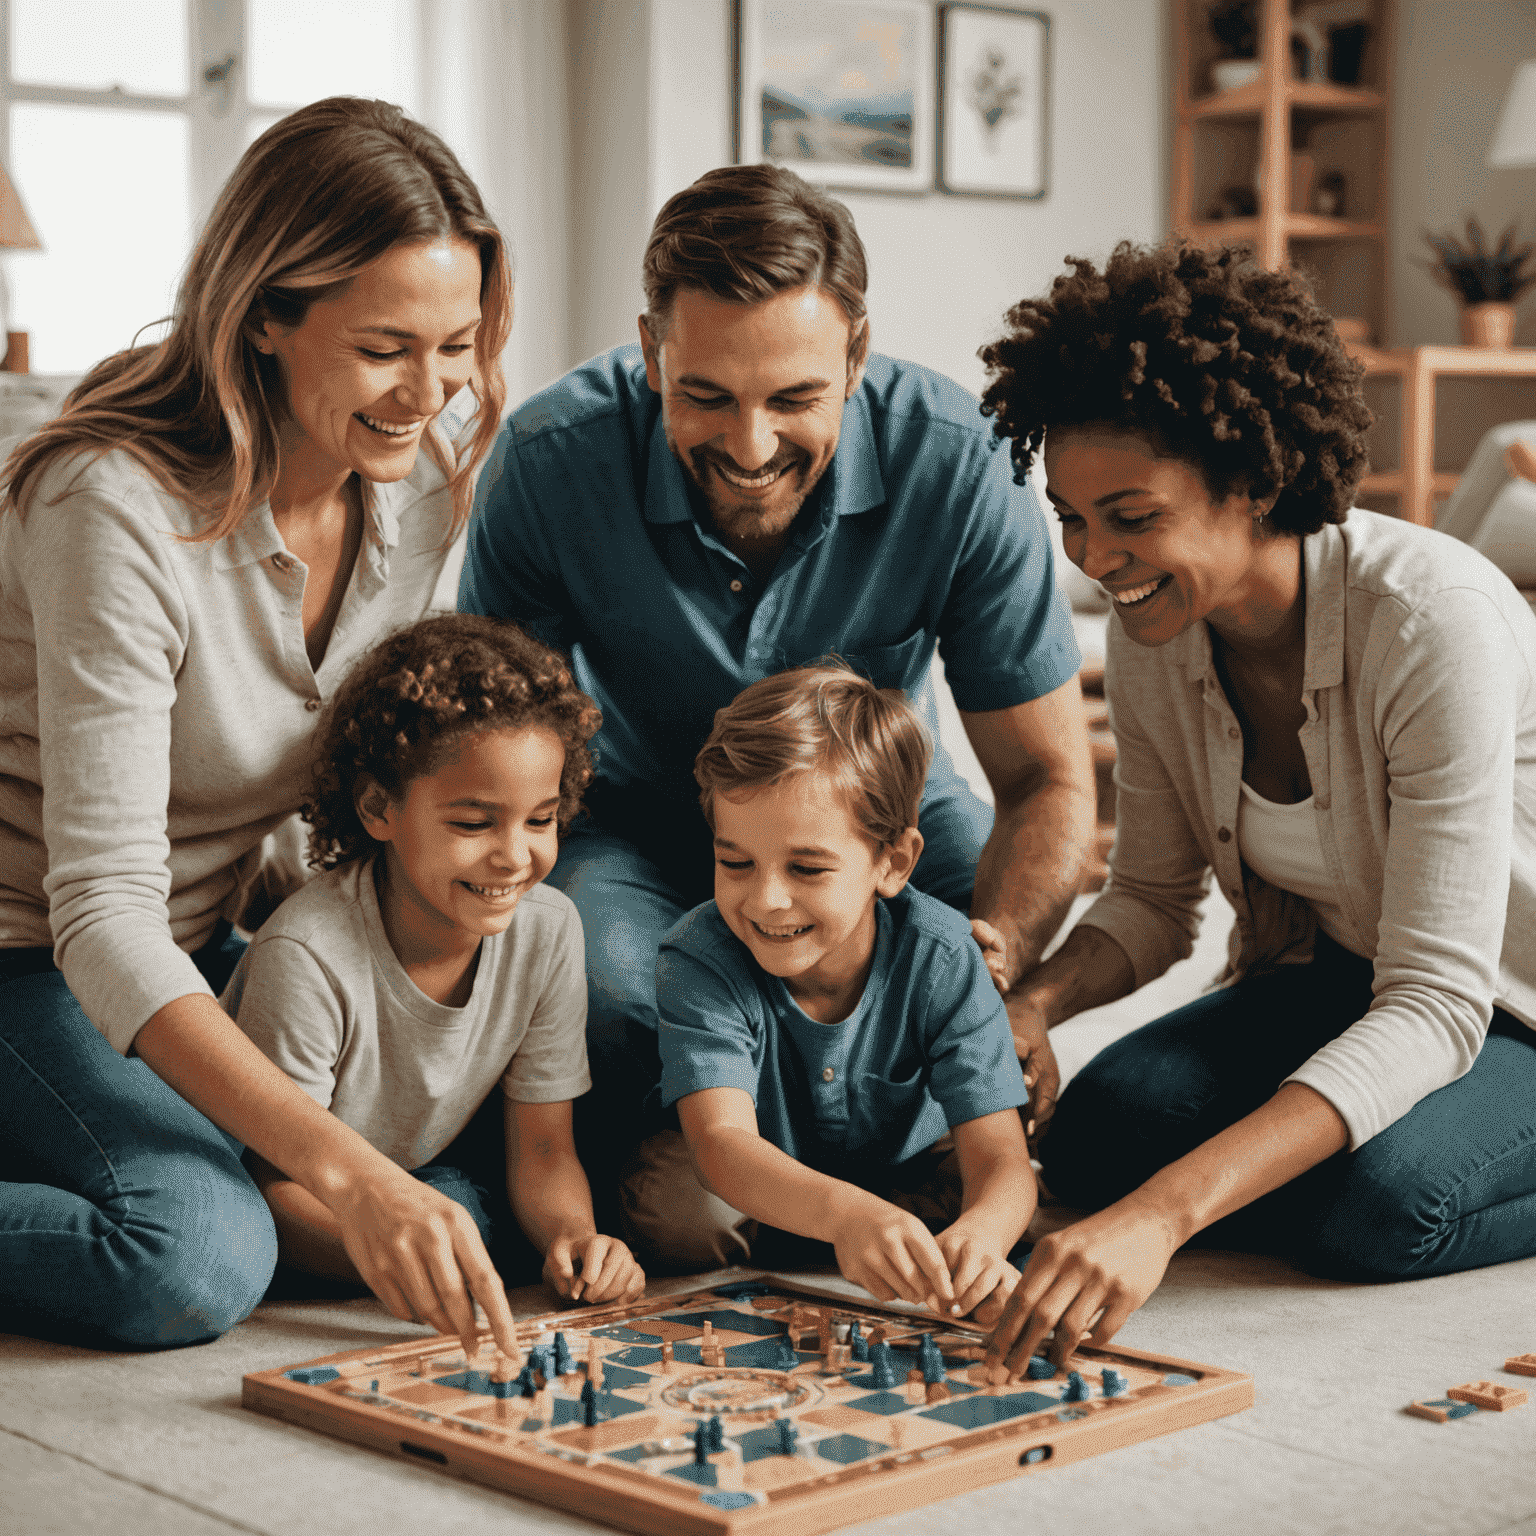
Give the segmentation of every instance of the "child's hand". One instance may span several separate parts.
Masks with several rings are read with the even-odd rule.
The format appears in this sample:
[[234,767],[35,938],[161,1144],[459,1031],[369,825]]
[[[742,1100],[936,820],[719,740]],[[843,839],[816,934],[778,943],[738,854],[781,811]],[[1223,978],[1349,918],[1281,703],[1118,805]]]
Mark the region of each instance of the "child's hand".
[[580,1238],[560,1236],[549,1246],[543,1270],[543,1278],[559,1295],[591,1304],[616,1300],[630,1301],[638,1298],[646,1288],[644,1272],[625,1244],[617,1239],[600,1234],[590,1234]]
[[1010,983],[1007,973],[1007,948],[1005,940],[993,926],[984,920],[972,918],[971,925],[973,938],[980,948],[990,976],[999,993],[1006,996]]
[[997,1250],[997,1246],[981,1233],[966,1228],[963,1219],[937,1235],[935,1241],[951,1272],[956,1300],[951,1313],[956,1316],[970,1316],[1002,1286],[1006,1290],[995,1310],[998,1317],[1020,1275]]
[[838,1226],[833,1239],[837,1263],[844,1277],[863,1287],[882,1302],[897,1298],[919,1305],[929,1305],[947,1312],[956,1301],[948,1267],[936,1240],[920,1220],[888,1202],[871,1196],[859,1201],[848,1218]]

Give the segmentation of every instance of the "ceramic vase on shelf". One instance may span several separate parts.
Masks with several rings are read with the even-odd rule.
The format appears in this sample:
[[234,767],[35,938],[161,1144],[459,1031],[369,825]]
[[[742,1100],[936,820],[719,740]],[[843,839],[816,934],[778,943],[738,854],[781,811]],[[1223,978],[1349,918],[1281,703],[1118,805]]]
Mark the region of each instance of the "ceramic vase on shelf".
[[1515,310],[1513,302],[1492,301],[1463,306],[1460,313],[1461,344],[1472,347],[1508,349],[1513,345]]

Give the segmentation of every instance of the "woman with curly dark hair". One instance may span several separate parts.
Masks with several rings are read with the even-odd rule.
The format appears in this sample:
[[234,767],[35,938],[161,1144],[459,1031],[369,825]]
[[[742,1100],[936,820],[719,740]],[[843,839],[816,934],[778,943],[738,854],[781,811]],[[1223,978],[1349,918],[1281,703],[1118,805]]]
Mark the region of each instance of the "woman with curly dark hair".
[[[1175,1248],[1193,1237],[1287,1252],[1313,1272],[1372,1280],[1437,1274],[1536,1254],[1536,617],[1510,583],[1483,557],[1445,536],[1350,506],[1366,461],[1359,370],[1298,276],[1259,270],[1243,252],[1119,246],[1103,270],[1077,259],[1046,296],[1014,307],[1007,334],[982,352],[992,376],[984,401],[1022,476],[1041,449],[1068,556],[1112,595],[1107,688],[1117,746],[1117,833],[1108,885],[1057,953],[1018,984],[1009,1000],[1016,1035],[1032,1044],[1044,1179],[1056,1197],[1095,1213],[1039,1243],[992,1344],[1018,1370],[1053,1327],[1059,1352],[1089,1329],[1103,1343],[1155,1289]],[[1107,1047],[1071,1082],[1051,1119],[1056,1073],[1045,1030],[1072,1015],[1131,993],[1189,954],[1211,873],[1236,911],[1226,986]]]
[[491,1254],[506,1279],[531,1240],[548,1283],[564,1296],[595,1303],[638,1296],[645,1278],[623,1243],[596,1233],[590,1191],[571,1139],[571,1100],[588,1089],[584,948],[580,919],[568,897],[542,884],[593,771],[588,742],[602,720],[559,656],[508,623],[462,615],[428,619],[390,638],[361,660],[339,688],[320,725],[313,783],[302,814],[310,825],[310,862],[324,872],[279,907],[243,955],[222,1001],[247,1036],[308,1095],[367,1142],[373,1156],[414,1173],[436,1240],[422,1256],[427,1301],[388,1279],[372,1250],[391,1238],[383,1228],[348,1234],[322,1200],[259,1156],[246,1154],[276,1223],[282,1257],[292,1269],[349,1281],[370,1277],[386,1305],[444,1317]]

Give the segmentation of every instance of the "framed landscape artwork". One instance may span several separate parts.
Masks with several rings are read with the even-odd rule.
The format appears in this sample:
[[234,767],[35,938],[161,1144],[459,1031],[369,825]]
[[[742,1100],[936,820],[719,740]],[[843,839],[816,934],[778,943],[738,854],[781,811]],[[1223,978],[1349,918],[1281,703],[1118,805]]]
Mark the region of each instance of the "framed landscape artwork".
[[980,4],[951,4],[941,7],[939,51],[939,115],[938,186],[945,192],[1039,200],[1046,195],[1048,180],[1049,17],[1039,12]]
[[737,160],[742,163],[769,161],[789,166],[820,186],[922,193],[933,185],[934,105],[934,14],[926,0],[738,0],[736,11],[736,102]]

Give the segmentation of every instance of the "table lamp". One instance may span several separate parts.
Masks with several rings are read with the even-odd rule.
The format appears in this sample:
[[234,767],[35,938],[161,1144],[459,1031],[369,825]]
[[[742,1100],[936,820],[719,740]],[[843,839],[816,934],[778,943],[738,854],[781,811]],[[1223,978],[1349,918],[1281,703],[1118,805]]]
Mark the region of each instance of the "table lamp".
[[[39,250],[43,248],[20,197],[3,166],[0,166],[0,248]],[[4,358],[0,362],[0,371],[22,373],[29,372],[28,337],[26,331],[9,331],[5,331],[7,343]],[[9,319],[9,291],[0,272],[0,328],[7,326]]]
[[1518,66],[1504,101],[1487,160],[1491,168],[1510,168],[1536,166],[1536,60],[1526,60]]

